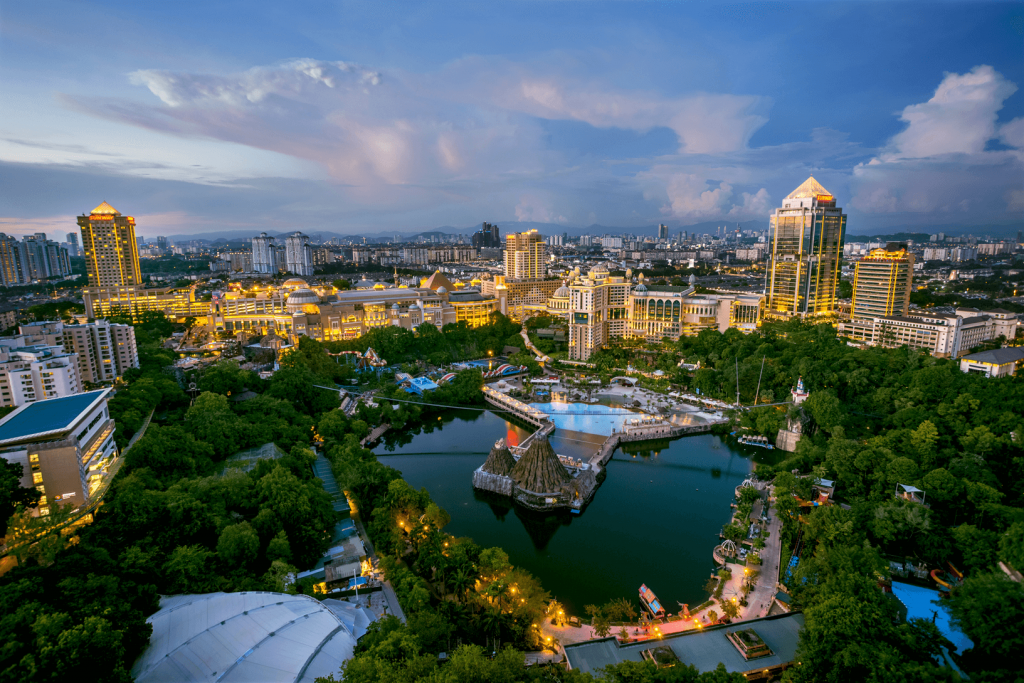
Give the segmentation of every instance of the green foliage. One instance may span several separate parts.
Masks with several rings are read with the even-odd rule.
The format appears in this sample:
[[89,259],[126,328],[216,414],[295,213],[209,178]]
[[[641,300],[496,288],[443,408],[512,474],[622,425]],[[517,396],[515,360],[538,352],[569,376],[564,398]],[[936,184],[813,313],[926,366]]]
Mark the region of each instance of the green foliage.
[[3,461],[0,464],[0,528],[6,532],[8,521],[14,513],[20,509],[37,507],[40,495],[34,488],[21,486],[21,478],[24,472],[22,464]]
[[962,586],[954,590],[950,604],[954,621],[974,643],[974,647],[965,654],[964,661],[967,669],[973,672],[985,672],[987,680],[1013,680],[1020,672],[1020,654],[1024,649],[1024,637],[1019,626],[1024,618],[1024,586],[1008,579],[1002,572],[997,572],[967,576]]

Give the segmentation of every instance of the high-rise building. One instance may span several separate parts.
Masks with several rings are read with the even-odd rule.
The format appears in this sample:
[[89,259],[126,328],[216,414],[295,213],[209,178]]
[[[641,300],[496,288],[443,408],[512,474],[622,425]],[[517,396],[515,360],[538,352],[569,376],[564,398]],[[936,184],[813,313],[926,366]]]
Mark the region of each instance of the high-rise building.
[[484,222],[480,230],[475,233],[471,239],[471,245],[476,248],[501,248],[501,241],[498,226]]
[[546,276],[545,253],[546,253],[543,236],[534,229],[523,233],[506,233],[505,254],[505,277],[509,280],[542,279]]
[[833,315],[837,309],[836,299],[847,216],[837,207],[834,196],[811,176],[806,181],[784,199],[782,207],[775,210],[770,219],[771,240],[770,277],[766,315],[778,318]]
[[37,346],[0,347],[0,407],[15,407],[31,402],[75,394],[81,390],[78,368],[78,359],[75,353],[67,354],[61,346]]
[[312,248],[309,243],[309,237],[297,231],[287,236],[285,240],[285,251],[286,271],[301,276],[313,276],[313,268]]
[[77,222],[81,229],[83,249],[88,273],[88,284],[92,287],[112,287],[140,285],[142,280],[135,234],[135,219],[130,216],[125,216],[104,201],[88,215],[79,216]]
[[279,269],[275,239],[264,232],[257,237],[252,238],[252,267],[254,272],[276,274]]
[[58,243],[47,239],[45,233],[37,233],[31,236],[26,236],[23,240],[20,252],[25,261],[25,267],[31,280],[41,280],[52,277],[62,277],[71,274],[70,262],[67,250]]
[[71,257],[77,257],[81,256],[78,241],[78,235],[73,232],[67,232],[67,242],[69,246],[68,252]]
[[668,240],[668,229],[667,225],[663,224],[659,224],[658,229],[658,240]]
[[156,238],[157,248],[162,251],[166,251],[168,248],[168,244],[166,236],[159,236]]
[[0,233],[0,283],[4,286],[13,286],[23,284],[27,284],[32,280],[27,268],[27,259],[23,256],[24,247],[16,238]]
[[914,255],[908,251],[905,243],[887,243],[885,248],[874,249],[866,256],[856,262],[853,291],[852,317],[876,316],[907,315],[911,290]]

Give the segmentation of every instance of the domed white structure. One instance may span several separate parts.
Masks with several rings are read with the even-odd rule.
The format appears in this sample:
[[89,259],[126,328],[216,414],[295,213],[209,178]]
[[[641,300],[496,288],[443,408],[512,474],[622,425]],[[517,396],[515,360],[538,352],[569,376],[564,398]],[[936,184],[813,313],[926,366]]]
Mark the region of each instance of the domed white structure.
[[308,289],[297,289],[289,294],[286,300],[286,305],[287,309],[290,313],[313,312],[317,312],[313,309],[309,309],[320,303],[320,297],[314,292]]
[[291,290],[308,289],[308,283],[304,280],[300,278],[289,278],[281,285],[282,289]]
[[160,610],[146,620],[153,628],[150,644],[135,663],[130,674],[137,683],[176,682],[218,682],[246,681],[312,683],[316,678],[338,673],[342,663],[352,657],[356,643],[376,616],[367,609],[337,600],[318,601],[308,596],[269,592],[243,592],[172,596],[161,599]]
[[439,294],[447,294],[448,292],[447,288],[443,286],[441,286],[437,288],[436,292]]

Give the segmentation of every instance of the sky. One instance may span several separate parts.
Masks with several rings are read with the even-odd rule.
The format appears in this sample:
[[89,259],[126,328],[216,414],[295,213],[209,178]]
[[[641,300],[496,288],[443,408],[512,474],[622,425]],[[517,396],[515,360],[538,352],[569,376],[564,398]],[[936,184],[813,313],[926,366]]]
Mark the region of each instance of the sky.
[[0,7],[0,231],[15,235],[75,231],[74,217],[105,201],[136,219],[140,235],[207,234],[224,231],[386,234],[496,222],[507,232],[521,222],[551,223],[551,232],[595,224],[642,230],[666,222],[673,231],[707,221],[764,223],[786,195],[813,174],[847,211],[850,234],[910,228],[927,232],[946,226],[1024,225],[1024,3],[664,2],[216,2],[75,2],[7,0]]

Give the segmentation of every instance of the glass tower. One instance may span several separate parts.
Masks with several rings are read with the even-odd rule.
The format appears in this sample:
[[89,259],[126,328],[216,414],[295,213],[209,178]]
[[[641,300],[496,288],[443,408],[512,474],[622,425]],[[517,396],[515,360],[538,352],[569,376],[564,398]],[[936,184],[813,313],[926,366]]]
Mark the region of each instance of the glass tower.
[[835,315],[837,307],[837,291],[847,216],[836,205],[835,198],[814,177],[810,177],[784,199],[782,207],[775,210],[770,219],[770,238],[772,250],[769,266],[768,302],[766,315],[777,318],[824,316]]

